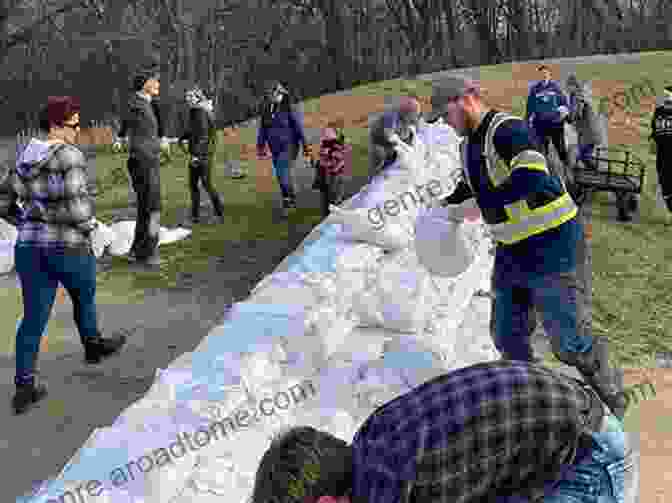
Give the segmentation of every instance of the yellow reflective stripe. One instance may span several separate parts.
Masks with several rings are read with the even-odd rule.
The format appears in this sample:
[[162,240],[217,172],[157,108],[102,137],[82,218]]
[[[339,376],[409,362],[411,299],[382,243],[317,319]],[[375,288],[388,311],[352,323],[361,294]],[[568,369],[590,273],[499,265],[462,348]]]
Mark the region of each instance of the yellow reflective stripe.
[[520,168],[526,168],[532,170],[537,170],[549,174],[545,157],[540,153],[533,150],[525,150],[514,157],[511,161],[511,171]]
[[489,179],[495,188],[504,183],[511,176],[511,166],[497,155],[493,140],[495,132],[500,125],[509,120],[520,119],[517,117],[501,112],[493,118],[486,134],[484,149],[484,153],[486,160],[486,167]]
[[[569,194],[566,194],[545,206],[529,212],[524,218],[503,223],[490,226],[494,239],[499,242],[506,244],[513,244],[529,237],[559,226],[577,215],[578,210]],[[513,205],[509,205],[506,210],[508,214]],[[517,208],[520,215],[520,207]]]
[[524,168],[536,171],[540,171],[546,174],[550,174],[545,163],[523,163],[512,166],[512,171],[517,169]]
[[510,223],[515,224],[519,222],[532,212],[528,207],[525,200],[520,200],[505,206],[505,211],[508,218],[507,222]]

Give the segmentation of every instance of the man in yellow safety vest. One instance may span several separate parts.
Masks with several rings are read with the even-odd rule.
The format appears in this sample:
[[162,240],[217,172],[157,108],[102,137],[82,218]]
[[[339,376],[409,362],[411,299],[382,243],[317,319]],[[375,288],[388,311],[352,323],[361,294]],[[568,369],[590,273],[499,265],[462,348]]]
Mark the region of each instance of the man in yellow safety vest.
[[434,84],[430,122],[442,117],[465,141],[462,147],[463,161],[463,177],[453,193],[444,200],[444,205],[460,204],[468,199],[475,198],[497,244],[493,279],[495,327],[494,343],[505,359],[533,361],[528,320],[530,307],[534,305],[543,316],[544,328],[549,335],[554,353],[559,360],[576,367],[618,418],[623,418],[627,404],[620,373],[609,364],[607,341],[586,332],[577,319],[576,285],[577,244],[582,237],[582,228],[577,218],[577,209],[562,180],[549,169],[546,158],[538,150],[523,119],[488,108],[482,99],[479,82],[462,77],[448,77]]

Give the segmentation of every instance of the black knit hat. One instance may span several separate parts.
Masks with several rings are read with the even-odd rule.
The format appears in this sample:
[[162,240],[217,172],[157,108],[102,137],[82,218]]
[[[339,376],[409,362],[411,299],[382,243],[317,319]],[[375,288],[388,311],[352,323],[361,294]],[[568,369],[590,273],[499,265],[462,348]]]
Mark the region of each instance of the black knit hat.
[[133,78],[133,83],[132,83],[134,91],[141,91],[147,81],[153,78],[158,78],[160,74],[160,70],[158,65],[149,65],[141,68],[136,72]]

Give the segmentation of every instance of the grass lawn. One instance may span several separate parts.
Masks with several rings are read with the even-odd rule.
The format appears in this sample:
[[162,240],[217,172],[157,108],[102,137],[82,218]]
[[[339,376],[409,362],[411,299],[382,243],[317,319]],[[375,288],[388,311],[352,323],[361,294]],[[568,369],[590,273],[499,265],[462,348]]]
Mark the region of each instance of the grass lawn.
[[[633,367],[650,365],[657,352],[672,350],[672,240],[665,225],[667,215],[655,203],[656,172],[654,158],[648,151],[648,130],[652,109],[652,100],[643,100],[632,108],[632,116],[637,130],[628,129],[615,118],[609,132],[611,146],[625,142],[647,165],[646,189],[641,201],[641,222],[624,224],[615,220],[615,206],[602,194],[594,201],[593,248],[593,268],[594,330],[612,340],[616,359],[623,365]],[[175,286],[180,273],[203,271],[211,255],[225,255],[230,242],[247,239],[281,239],[287,236],[287,226],[275,224],[270,216],[277,190],[270,171],[270,161],[260,162],[255,160],[256,129],[236,129],[232,137],[220,132],[218,159],[241,159],[241,165],[249,176],[243,181],[229,179],[222,169],[214,169],[215,185],[224,197],[226,209],[225,223],[217,226],[197,226],[191,239],[162,247],[164,265],[157,273],[129,274],[124,259],[116,259],[111,270],[99,276],[99,304],[141,301],[145,289]],[[306,126],[317,126],[320,120],[345,117],[346,131],[354,146],[354,169],[356,174],[365,174],[367,165],[366,118],[368,113],[379,107],[382,96],[395,96],[409,89],[429,97],[431,90],[429,82],[394,80],[354,88],[349,95],[323,97],[305,102]],[[576,65],[578,79],[595,79],[602,84],[594,87],[596,98],[619,87],[628,87],[646,77],[654,81],[659,92],[672,78],[672,69],[668,64],[669,52],[642,53],[641,63],[624,65],[612,64]],[[526,87],[519,83],[528,78],[521,71],[521,63],[482,68],[481,79],[497,105],[523,112]],[[180,212],[189,206],[186,158],[175,149],[174,161],[162,169],[164,211],[161,224],[168,226],[177,225]],[[101,153],[95,162],[105,191],[97,203],[98,219],[107,222],[114,209],[126,206],[128,193],[126,184],[114,173],[125,167],[125,156]],[[6,311],[20,313],[20,291],[5,292],[3,300]],[[301,209],[291,218],[295,221],[319,223],[319,209]],[[506,90],[514,80],[518,87]],[[536,76],[533,65],[528,65],[532,75]]]

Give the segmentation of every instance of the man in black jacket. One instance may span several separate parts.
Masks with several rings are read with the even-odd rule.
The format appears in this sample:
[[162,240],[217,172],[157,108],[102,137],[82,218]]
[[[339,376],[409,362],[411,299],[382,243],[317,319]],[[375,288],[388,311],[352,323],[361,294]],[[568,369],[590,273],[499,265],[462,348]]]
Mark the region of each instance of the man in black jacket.
[[656,164],[660,186],[663,198],[669,211],[672,212],[672,169],[665,167],[672,162],[672,86],[667,86],[664,90],[664,99],[657,106],[654,113],[651,124],[651,134],[650,139],[655,142],[656,160]]
[[129,101],[127,114],[118,137],[124,138],[128,132],[129,159],[128,168],[137,198],[137,215],[134,240],[129,255],[129,260],[152,265],[159,265],[158,245],[159,239],[161,203],[160,180],[160,152],[167,142],[163,139],[163,129],[157,103],[153,100],[159,93],[159,75],[157,67],[149,67],[138,72],[133,81],[134,92]]
[[189,90],[186,94],[186,100],[190,109],[188,130],[180,138],[180,144],[185,141],[189,141],[189,151],[191,158],[189,169],[190,173],[190,186],[192,202],[192,222],[196,224],[200,222],[200,194],[199,183],[202,183],[211,200],[215,214],[220,220],[223,215],[223,209],[220,197],[213,186],[211,178],[211,163],[216,144],[216,131],[214,124],[212,101],[208,99],[200,88],[196,87]]

